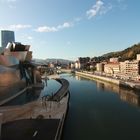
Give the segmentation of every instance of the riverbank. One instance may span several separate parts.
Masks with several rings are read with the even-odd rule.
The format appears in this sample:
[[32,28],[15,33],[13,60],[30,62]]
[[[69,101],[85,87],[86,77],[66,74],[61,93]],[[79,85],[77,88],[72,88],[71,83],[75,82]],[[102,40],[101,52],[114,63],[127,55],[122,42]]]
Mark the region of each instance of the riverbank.
[[111,77],[107,77],[93,74],[85,72],[80,72],[76,71],[75,74],[83,77],[96,80],[96,79],[111,83],[116,84],[116,85],[125,87],[130,88],[136,90],[140,90],[140,82],[132,82],[124,81],[119,79],[115,79]]

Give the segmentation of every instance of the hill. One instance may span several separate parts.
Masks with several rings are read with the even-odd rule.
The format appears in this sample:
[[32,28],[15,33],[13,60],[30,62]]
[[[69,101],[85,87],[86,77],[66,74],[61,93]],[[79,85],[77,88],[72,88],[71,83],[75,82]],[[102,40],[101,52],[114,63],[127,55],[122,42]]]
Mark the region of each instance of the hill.
[[49,58],[45,60],[47,63],[54,63],[58,62],[62,64],[68,64],[72,62],[71,60],[61,59],[52,58],[52,59]]
[[105,60],[109,60],[109,58],[114,57],[119,57],[120,59],[120,61],[129,60],[131,60],[136,59],[136,55],[139,54],[140,54],[140,43],[136,44],[134,44],[134,45],[128,48],[121,51],[116,52],[112,52],[105,54],[101,56],[92,58],[92,59],[96,58],[95,59],[100,61]]
[[43,64],[54,63],[58,62],[62,64],[68,64],[73,61],[63,59],[59,59],[51,58],[53,59],[47,58],[49,59],[33,59],[34,63],[42,65]]

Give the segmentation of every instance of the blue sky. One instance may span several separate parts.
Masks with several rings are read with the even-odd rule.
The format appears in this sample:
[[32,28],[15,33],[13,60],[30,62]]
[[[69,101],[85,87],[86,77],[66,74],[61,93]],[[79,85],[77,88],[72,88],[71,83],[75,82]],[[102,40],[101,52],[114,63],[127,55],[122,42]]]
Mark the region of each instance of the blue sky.
[[99,56],[105,53],[122,50],[132,45],[140,42],[140,31],[139,33],[140,25],[140,0],[0,0],[0,29],[4,29],[11,30],[15,31],[16,41],[25,44],[30,44],[33,52],[33,57],[42,59],[49,58],[63,58],[67,59],[74,60],[78,57],[90,56],[89,57]]

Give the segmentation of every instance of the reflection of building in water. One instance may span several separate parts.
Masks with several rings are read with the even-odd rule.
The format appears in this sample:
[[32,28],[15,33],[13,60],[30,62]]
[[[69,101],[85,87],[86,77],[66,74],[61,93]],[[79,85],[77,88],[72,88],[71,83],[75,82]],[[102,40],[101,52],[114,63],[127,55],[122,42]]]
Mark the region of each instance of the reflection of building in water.
[[98,82],[97,80],[96,86],[97,84],[97,88],[101,90],[112,91],[118,94],[121,100],[122,100],[135,105],[140,106],[140,96],[138,92],[137,94],[137,92],[133,90],[129,90],[125,88],[120,87],[116,85],[104,82]]
[[140,106],[140,96],[133,91],[131,90],[129,91],[125,89],[120,89],[119,96],[120,94],[120,99],[121,99],[130,103]]
[[104,90],[104,83],[98,82],[96,82],[96,85],[97,89],[105,91]]
[[96,84],[98,89],[104,90],[113,91],[117,93],[119,93],[119,86],[105,82],[101,81],[99,82],[98,80]]
[[76,80],[81,80],[81,77],[76,75],[76,77],[75,75]]

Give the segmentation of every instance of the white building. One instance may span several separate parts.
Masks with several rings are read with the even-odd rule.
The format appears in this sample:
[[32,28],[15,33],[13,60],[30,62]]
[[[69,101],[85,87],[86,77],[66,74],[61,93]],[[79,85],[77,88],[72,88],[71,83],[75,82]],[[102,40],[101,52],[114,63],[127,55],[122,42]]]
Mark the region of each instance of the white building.
[[119,63],[110,63],[112,62],[105,64],[104,67],[104,72],[107,74],[111,75],[115,75],[119,73],[120,71],[120,67]]
[[102,63],[97,63],[96,66],[96,70],[99,72],[103,72],[104,70],[104,64]]
[[75,68],[75,64],[73,63],[72,62],[70,66],[72,70],[73,69]]
[[80,69],[79,62],[77,60],[75,63],[75,69]]
[[140,61],[136,60],[132,61],[130,61],[120,62],[120,69],[121,73],[129,76],[130,77],[132,78],[130,79],[137,80],[138,80],[140,75]]
[[140,61],[140,54],[137,54],[137,60]]

